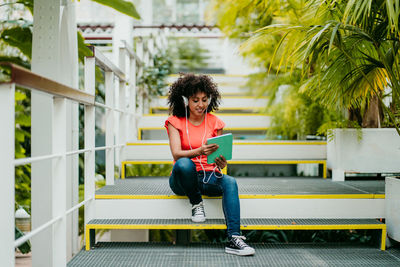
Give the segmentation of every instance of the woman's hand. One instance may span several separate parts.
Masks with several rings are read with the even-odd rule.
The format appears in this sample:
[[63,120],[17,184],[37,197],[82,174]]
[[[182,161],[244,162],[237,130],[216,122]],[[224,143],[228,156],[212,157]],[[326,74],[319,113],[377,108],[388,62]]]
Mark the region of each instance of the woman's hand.
[[204,155],[208,156],[209,155],[218,149],[219,146],[216,144],[204,144],[201,146],[200,155]]
[[222,156],[216,158],[215,161],[216,165],[221,169],[225,168],[225,167],[227,164],[227,162],[224,156],[220,155]]

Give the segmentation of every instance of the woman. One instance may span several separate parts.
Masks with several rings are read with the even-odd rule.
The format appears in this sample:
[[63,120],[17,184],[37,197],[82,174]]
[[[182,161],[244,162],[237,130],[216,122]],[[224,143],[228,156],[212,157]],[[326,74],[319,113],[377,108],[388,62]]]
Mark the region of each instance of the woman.
[[217,158],[214,164],[207,164],[207,156],[214,152],[219,146],[215,144],[206,145],[207,138],[214,137],[222,134],[225,123],[210,112],[217,110],[221,98],[216,85],[209,76],[204,75],[184,74],[170,86],[168,101],[171,116],[166,120],[165,125],[169,138],[171,152],[175,161],[169,181],[170,186],[175,195],[187,195],[192,206],[192,222],[205,222],[206,217],[202,200],[202,195],[215,196],[222,196],[222,202],[225,219],[227,225],[228,243],[225,249],[227,253],[239,255],[253,255],[256,251],[244,242],[245,238],[240,235],[240,206],[236,181],[232,176],[224,175],[220,171],[228,164],[223,156]]

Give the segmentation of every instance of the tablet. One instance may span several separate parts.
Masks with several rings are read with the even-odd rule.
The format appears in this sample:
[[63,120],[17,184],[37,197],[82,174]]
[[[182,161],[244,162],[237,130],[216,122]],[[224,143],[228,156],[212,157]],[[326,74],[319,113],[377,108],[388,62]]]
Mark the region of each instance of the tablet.
[[210,164],[215,163],[215,158],[220,157],[218,156],[223,155],[226,159],[227,160],[231,160],[232,158],[233,137],[231,133],[227,133],[229,134],[226,134],[211,138],[207,139],[207,144],[211,144],[214,143],[219,145],[219,148],[211,154],[207,156],[207,163]]

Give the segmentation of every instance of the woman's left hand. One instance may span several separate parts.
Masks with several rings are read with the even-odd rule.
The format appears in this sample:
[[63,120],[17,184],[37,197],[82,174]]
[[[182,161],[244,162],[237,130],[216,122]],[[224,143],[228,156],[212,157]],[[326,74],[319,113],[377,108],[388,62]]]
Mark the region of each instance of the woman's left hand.
[[221,169],[225,168],[225,167],[227,164],[227,162],[224,156],[220,155],[222,156],[216,158],[215,161],[216,165]]

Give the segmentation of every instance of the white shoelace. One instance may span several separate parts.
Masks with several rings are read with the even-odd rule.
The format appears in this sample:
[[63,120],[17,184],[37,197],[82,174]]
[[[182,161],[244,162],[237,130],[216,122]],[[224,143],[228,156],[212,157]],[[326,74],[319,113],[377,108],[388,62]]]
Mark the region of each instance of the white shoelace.
[[194,214],[197,215],[204,215],[204,206],[202,204],[198,204],[193,207],[194,211]]
[[249,246],[243,241],[246,240],[246,237],[242,236],[232,235],[233,243],[234,241],[235,245],[239,246],[237,247],[243,248]]

